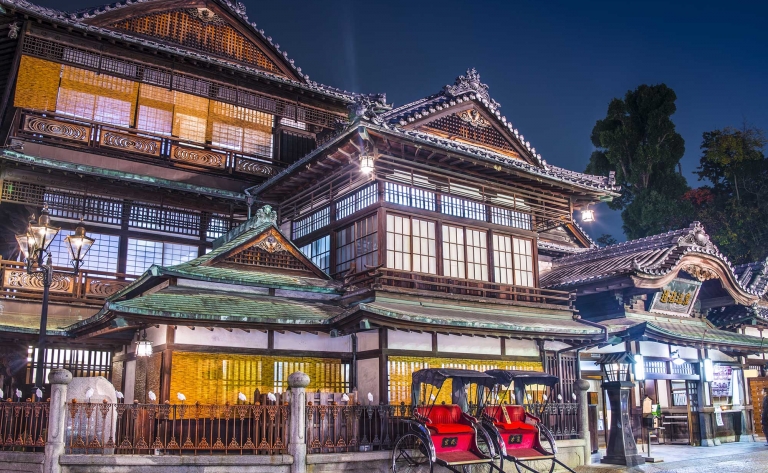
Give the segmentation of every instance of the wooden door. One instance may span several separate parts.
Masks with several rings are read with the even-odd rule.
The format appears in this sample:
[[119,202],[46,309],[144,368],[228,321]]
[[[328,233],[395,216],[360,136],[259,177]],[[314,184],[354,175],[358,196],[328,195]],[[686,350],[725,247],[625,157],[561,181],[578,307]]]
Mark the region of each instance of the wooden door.
[[762,429],[761,419],[763,398],[764,398],[762,392],[763,388],[768,388],[768,377],[762,377],[758,378],[749,378],[749,384],[750,396],[753,407],[755,432],[756,434],[767,435]]
[[699,381],[690,381],[686,381],[686,386],[688,405],[689,442],[693,446],[701,446],[701,433],[699,415]]

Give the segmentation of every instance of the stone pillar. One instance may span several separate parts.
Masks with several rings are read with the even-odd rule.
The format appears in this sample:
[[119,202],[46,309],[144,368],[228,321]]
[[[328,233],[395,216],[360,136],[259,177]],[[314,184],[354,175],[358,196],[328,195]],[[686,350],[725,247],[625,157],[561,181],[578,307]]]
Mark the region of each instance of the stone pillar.
[[310,381],[309,376],[301,372],[295,372],[288,376],[288,383],[291,395],[290,410],[288,448],[288,452],[293,458],[293,463],[291,469],[291,473],[306,473],[307,469],[306,458],[307,454],[306,435],[306,388]]
[[588,397],[587,392],[589,388],[590,384],[587,380],[579,379],[573,384],[577,392],[577,399],[579,407],[579,416],[578,420],[580,429],[580,437],[585,440],[584,455],[584,464],[587,465],[591,464],[591,434],[589,428],[588,403]]
[[58,473],[62,470],[59,464],[59,457],[64,453],[65,449],[66,417],[67,412],[66,403],[68,385],[72,380],[72,375],[69,371],[62,369],[52,369],[49,374],[49,381],[51,385],[51,394],[50,403],[48,436],[45,447],[45,455],[43,473]]

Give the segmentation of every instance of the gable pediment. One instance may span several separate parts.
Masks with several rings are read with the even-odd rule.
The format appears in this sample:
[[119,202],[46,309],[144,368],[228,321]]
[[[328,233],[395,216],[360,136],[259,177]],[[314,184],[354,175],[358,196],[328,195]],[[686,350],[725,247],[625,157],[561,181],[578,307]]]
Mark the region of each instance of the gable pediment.
[[215,2],[203,0],[181,1],[165,1],[146,3],[137,3],[96,15],[88,20],[89,24],[171,44],[187,49],[256,68],[302,81],[303,79],[295,75],[284,57],[277,53],[274,47],[266,42],[247,22],[230,13]]

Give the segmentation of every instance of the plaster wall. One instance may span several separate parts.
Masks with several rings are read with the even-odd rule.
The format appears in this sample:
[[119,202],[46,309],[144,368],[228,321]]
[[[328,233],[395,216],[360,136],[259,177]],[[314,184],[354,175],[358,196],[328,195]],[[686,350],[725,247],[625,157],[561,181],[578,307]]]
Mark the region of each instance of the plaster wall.
[[640,347],[640,353],[645,356],[649,356],[669,358],[670,354],[669,345],[656,342],[639,341]]
[[124,396],[124,401],[127,405],[133,403],[134,399],[135,380],[136,368],[136,360],[132,360],[125,363],[124,374],[124,383],[125,387]]
[[351,336],[332,338],[329,334],[323,333],[314,334],[303,332],[298,334],[291,332],[282,333],[274,332],[274,349],[311,351],[328,352],[351,352]]
[[658,399],[659,403],[662,408],[666,408],[670,407],[669,394],[668,388],[669,384],[666,380],[658,380],[656,384],[657,388]]
[[250,333],[237,329],[230,332],[224,329],[216,328],[212,331],[199,328],[195,330],[191,330],[186,327],[180,327],[176,330],[175,339],[175,343],[183,345],[196,345],[216,347],[247,348],[267,348],[268,344],[268,334],[257,330],[251,330]]
[[[147,340],[151,341],[154,346],[162,345],[166,343],[167,339],[167,325],[161,325],[158,327],[152,326],[146,329]],[[143,331],[140,335],[140,337],[143,336]]]
[[736,357],[729,356],[718,350],[709,349],[708,356],[711,360],[715,361],[728,362],[733,362],[738,361]]
[[490,354],[493,355],[501,355],[501,343],[500,339],[494,338],[486,338],[463,336],[437,334],[438,351],[444,353]]
[[428,351],[432,351],[432,335],[429,333],[422,333],[388,330],[388,336],[387,340],[389,349],[409,350]]
[[585,350],[585,352],[590,353],[611,353],[622,352],[627,351],[624,343],[619,343],[615,345],[610,345],[599,348],[593,348],[589,350]]
[[538,346],[534,340],[508,339],[505,342],[505,346],[506,350],[505,355],[514,356],[522,356],[539,357],[540,355]]
[[568,348],[572,345],[570,345],[566,343],[556,341],[552,341],[546,340],[548,341],[544,341],[544,349],[548,351],[558,351],[562,349]]
[[679,354],[681,358],[699,360],[698,350],[696,348],[688,347],[679,347],[674,345],[670,345],[670,353],[676,350],[679,350]]
[[358,351],[374,350],[379,348],[379,334],[378,330],[370,330],[372,331],[359,332],[357,333],[358,347]]
[[357,372],[358,378],[357,382],[358,394],[358,398],[367,402],[367,394],[370,393],[374,396],[374,405],[379,403],[379,358],[371,358],[373,359],[359,360],[357,362]]

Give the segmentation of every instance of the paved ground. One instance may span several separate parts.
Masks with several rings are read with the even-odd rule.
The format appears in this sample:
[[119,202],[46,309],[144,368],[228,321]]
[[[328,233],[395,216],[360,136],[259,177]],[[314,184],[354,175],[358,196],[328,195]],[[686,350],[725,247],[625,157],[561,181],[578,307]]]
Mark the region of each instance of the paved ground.
[[663,462],[644,465],[636,468],[624,468],[613,466],[598,464],[576,468],[578,473],[673,473],[768,473],[768,448],[764,439],[759,439],[755,443],[733,443],[712,447],[666,446],[652,446],[651,452],[654,457],[663,458]]

